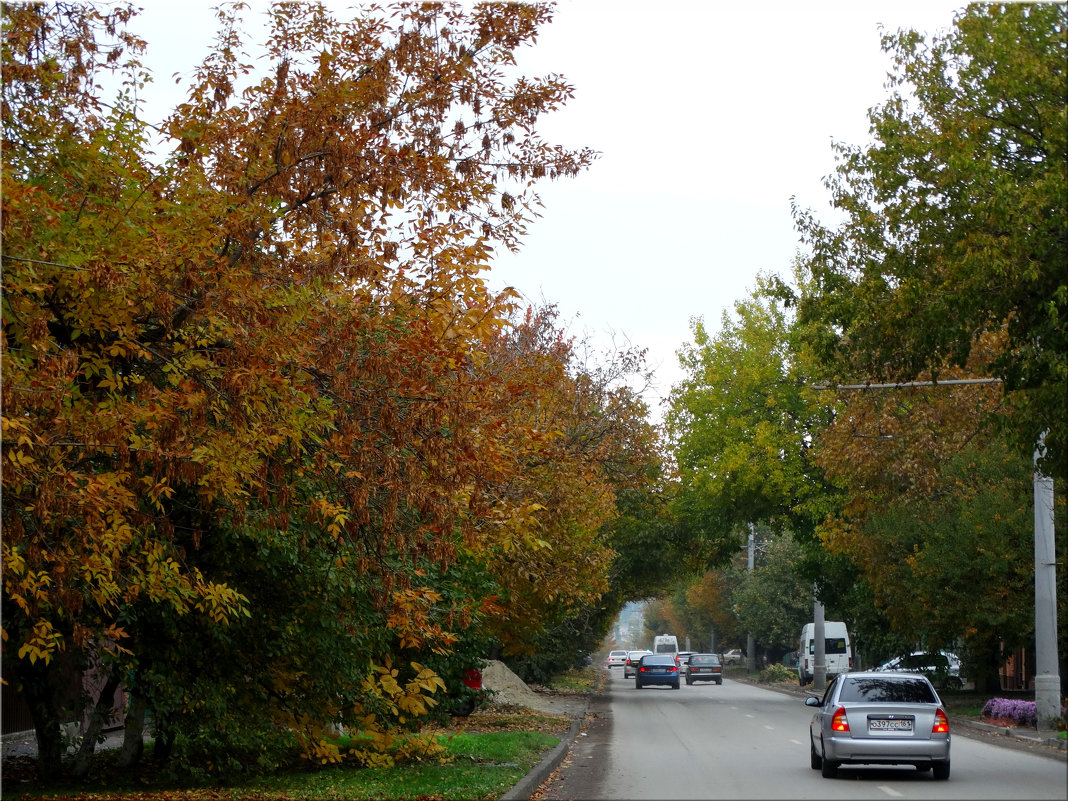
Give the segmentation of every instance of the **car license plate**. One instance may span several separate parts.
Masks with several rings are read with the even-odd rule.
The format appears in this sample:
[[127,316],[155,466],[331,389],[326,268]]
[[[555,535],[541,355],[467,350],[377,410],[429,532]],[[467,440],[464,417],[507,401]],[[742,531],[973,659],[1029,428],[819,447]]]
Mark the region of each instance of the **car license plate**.
[[904,731],[911,732],[913,729],[913,721],[910,719],[869,719],[869,731]]
[[708,669],[704,668],[696,667],[698,668],[692,668],[691,667],[690,672],[695,673],[701,673],[708,672]]

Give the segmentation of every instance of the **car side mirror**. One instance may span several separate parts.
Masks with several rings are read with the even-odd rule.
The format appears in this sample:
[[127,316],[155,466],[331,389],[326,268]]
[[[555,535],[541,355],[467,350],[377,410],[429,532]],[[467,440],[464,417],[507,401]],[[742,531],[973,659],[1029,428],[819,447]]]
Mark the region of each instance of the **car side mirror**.
[[812,707],[818,707],[822,705],[820,698],[815,696],[810,696],[805,699],[805,705]]

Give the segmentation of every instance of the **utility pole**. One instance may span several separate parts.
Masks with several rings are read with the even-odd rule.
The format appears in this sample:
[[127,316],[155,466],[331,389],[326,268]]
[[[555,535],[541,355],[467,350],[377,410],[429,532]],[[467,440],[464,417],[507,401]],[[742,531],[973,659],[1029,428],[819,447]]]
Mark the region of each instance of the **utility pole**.
[[[747,671],[753,674],[756,670],[755,641],[753,636],[750,631],[747,635],[747,647],[746,651],[747,663]],[[748,538],[748,572],[751,574],[754,568],[754,560],[755,542],[754,527],[751,523]]]
[[1054,533],[1054,480],[1040,472],[1038,463],[1045,450],[1045,432],[1040,438],[1034,454],[1034,520],[1035,534],[1034,549],[1035,571],[1035,629],[1036,643],[1035,666],[1035,697],[1038,729],[1054,729],[1060,716],[1060,683],[1057,636],[1056,567]]
[[826,662],[825,613],[824,606],[818,599],[814,599],[813,622],[814,651],[813,662],[813,690],[821,692],[826,688]]

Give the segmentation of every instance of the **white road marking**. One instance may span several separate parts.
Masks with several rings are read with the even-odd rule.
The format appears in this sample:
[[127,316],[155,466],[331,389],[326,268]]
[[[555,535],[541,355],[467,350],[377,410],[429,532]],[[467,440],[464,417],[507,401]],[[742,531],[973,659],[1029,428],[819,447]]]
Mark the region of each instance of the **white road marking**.
[[791,738],[790,737],[790,742],[797,745],[802,745],[801,741]]
[[903,794],[888,786],[881,785],[877,788],[891,797],[902,797]]

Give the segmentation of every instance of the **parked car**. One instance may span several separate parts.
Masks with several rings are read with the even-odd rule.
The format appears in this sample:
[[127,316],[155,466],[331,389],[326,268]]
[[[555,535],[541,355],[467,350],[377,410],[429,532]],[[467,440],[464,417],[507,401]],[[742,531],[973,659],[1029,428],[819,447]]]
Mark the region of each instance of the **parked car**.
[[628,652],[628,657],[624,665],[624,678],[633,678],[637,671],[638,663],[642,656],[651,652],[646,649],[641,651],[634,651]]
[[639,689],[654,685],[665,685],[677,690],[680,689],[679,669],[673,654],[654,654],[650,653],[642,656],[639,662],[635,678],[635,688]]
[[625,665],[629,651],[623,650],[611,650],[605,664],[608,668]]
[[741,664],[745,661],[745,657],[739,649],[733,649],[726,652],[722,655],[722,663],[725,665],[736,665]]
[[950,734],[948,717],[932,683],[923,675],[869,671],[841,674],[832,681],[821,699],[812,695],[804,703],[815,710],[810,725],[811,768],[821,770],[824,778],[833,778],[841,764],[911,764],[921,771],[933,770],[934,779],[947,780],[950,774]]
[[945,650],[933,652],[916,652],[892,659],[873,669],[879,672],[900,672],[921,673],[928,677],[937,686],[959,686],[961,682],[961,659],[956,655]]
[[718,685],[722,685],[723,679],[721,660],[717,654],[696,653],[689,656],[685,677],[686,684],[691,685],[697,681],[713,681]]

